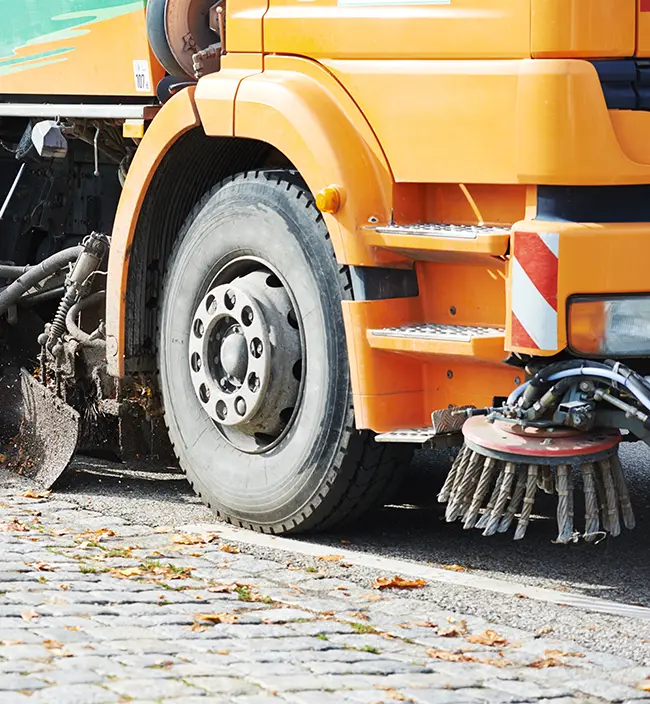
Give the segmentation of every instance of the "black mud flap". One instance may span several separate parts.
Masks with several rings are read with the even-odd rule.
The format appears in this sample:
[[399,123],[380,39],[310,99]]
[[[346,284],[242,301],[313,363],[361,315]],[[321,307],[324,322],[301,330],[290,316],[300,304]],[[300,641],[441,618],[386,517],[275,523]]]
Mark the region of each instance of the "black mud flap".
[[20,438],[21,474],[33,480],[38,484],[46,488],[52,488],[64,475],[77,448],[80,431],[80,416],[78,412],[60,399],[25,370],[21,368],[21,387],[23,403],[23,419]]

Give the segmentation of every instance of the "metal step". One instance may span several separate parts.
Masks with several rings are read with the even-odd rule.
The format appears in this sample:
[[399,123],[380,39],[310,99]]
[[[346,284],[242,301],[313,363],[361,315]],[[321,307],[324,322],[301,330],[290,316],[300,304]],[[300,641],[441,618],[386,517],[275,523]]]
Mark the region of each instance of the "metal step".
[[369,330],[369,333],[374,336],[407,338],[464,342],[471,342],[474,338],[503,337],[505,333],[504,329],[500,328],[446,325],[429,323],[425,324]]
[[374,440],[378,443],[387,443],[414,444],[439,449],[457,446],[462,444],[462,436],[460,433],[438,434],[430,427],[426,428],[412,429],[402,429],[376,435]]
[[429,323],[414,325],[367,330],[367,340],[371,347],[384,350],[422,355],[440,355],[468,357],[498,362],[504,358],[505,330],[501,328],[466,326],[458,326]]
[[440,237],[458,239],[476,239],[481,236],[490,235],[509,235],[510,231],[508,228],[489,226],[474,226],[443,224],[431,224],[398,225],[380,226],[373,228],[374,232],[385,235],[408,235],[424,237]]
[[507,253],[510,241],[510,229],[504,227],[433,224],[396,225],[379,226],[365,230],[364,240],[369,245],[395,251],[414,258],[436,261],[458,260],[464,256],[475,259],[477,255],[492,257],[502,257]]

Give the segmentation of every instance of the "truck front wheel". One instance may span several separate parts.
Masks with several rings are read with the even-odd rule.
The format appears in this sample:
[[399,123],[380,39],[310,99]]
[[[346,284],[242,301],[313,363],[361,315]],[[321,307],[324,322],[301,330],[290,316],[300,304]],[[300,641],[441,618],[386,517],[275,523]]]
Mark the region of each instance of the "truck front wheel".
[[290,532],[328,528],[361,515],[382,501],[396,482],[403,454],[399,448],[375,444],[372,433],[355,430],[341,301],[351,296],[347,269],[336,262],[324,221],[307,189],[293,172],[264,171],[239,175],[213,189],[188,218],[170,260],[160,315],[159,368],[167,425],[179,461],[193,487],[218,515],[238,525],[268,532]]

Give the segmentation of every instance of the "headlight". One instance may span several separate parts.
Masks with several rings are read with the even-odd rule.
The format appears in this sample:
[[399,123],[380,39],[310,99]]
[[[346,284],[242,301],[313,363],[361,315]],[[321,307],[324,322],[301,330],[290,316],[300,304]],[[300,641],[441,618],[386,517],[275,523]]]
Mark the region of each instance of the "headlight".
[[568,329],[569,345],[572,351],[581,355],[603,357],[607,356],[620,357],[650,356],[650,296],[602,299],[577,297],[569,300]]

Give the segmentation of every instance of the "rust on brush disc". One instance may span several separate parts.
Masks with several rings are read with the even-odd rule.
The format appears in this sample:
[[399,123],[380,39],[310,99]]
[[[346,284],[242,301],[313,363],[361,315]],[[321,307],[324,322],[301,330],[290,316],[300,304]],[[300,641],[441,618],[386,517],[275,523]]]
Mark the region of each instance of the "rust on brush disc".
[[501,421],[490,422],[485,416],[475,416],[466,421],[463,427],[464,441],[470,449],[482,455],[505,461],[523,463],[551,465],[589,462],[604,459],[616,453],[621,437],[619,430],[607,429],[599,429],[587,432],[582,432],[568,428],[550,429],[527,428]]

